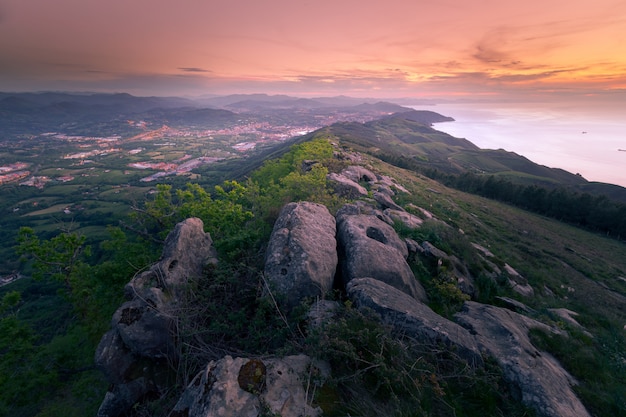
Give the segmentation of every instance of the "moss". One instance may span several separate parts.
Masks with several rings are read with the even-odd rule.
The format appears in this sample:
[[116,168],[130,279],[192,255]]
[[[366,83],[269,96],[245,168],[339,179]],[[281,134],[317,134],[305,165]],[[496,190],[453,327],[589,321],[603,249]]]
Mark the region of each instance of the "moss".
[[260,359],[252,359],[243,365],[240,369],[238,377],[238,383],[241,389],[242,389],[253,394],[259,394],[264,390],[266,383],[266,366]]

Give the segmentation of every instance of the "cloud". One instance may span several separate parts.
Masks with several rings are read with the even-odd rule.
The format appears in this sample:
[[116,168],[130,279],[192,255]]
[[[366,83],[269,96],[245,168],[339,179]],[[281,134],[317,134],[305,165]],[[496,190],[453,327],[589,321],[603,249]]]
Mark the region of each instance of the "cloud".
[[185,72],[200,73],[208,73],[212,72],[212,71],[197,67],[178,67],[177,69]]

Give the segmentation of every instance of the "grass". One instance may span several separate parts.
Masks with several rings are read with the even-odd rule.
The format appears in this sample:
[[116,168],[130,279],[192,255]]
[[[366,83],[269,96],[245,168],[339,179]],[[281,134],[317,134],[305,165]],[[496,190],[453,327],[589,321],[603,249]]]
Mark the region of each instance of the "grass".
[[[502,286],[497,287],[498,294],[515,298],[538,311],[563,307],[579,313],[578,320],[592,337],[586,336],[581,330],[568,328],[571,337],[562,340],[556,336],[532,333],[533,341],[538,347],[554,354],[581,383],[576,390],[586,407],[596,415],[626,415],[626,336],[623,327],[626,322],[626,282],[621,278],[626,277],[626,243],[590,232],[491,200],[447,188],[436,182],[416,176],[410,172],[377,162],[376,168],[397,178],[412,194],[396,196],[396,201],[402,204],[412,203],[427,209],[462,233],[464,238],[488,248],[496,256],[490,260],[498,265],[509,264],[528,280],[536,294],[531,297],[523,297]],[[447,237],[442,244],[442,248],[457,254],[458,248],[450,248],[451,239]],[[536,318],[554,325],[564,325],[538,313]],[[416,231],[424,237],[426,231]]]

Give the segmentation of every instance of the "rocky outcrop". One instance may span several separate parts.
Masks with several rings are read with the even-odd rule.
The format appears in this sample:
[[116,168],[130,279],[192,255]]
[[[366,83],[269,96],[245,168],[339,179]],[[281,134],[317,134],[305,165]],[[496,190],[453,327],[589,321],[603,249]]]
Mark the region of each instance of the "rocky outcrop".
[[389,225],[393,225],[394,223],[393,219],[388,216],[382,211],[368,203],[363,201],[356,201],[353,203],[346,204],[340,208],[337,212],[336,216],[337,224],[341,222],[345,216],[360,215],[371,215],[376,217]]
[[183,416],[188,417],[256,417],[264,415],[279,415],[283,417],[316,417],[322,415],[321,408],[311,406],[312,395],[317,385],[321,385],[329,375],[329,366],[322,362],[314,362],[306,355],[298,355],[283,358],[259,359],[234,358],[227,356],[217,361],[212,361],[191,382],[170,414],[173,417]]
[[426,259],[430,259],[433,263],[436,262],[438,270],[444,268],[446,274],[454,283],[461,292],[470,296],[471,297],[476,297],[477,292],[473,277],[464,263],[454,255],[449,255],[445,252],[441,250],[428,241],[424,241],[420,246],[422,250],[419,253]]
[[353,165],[344,169],[341,173],[346,177],[357,183],[363,181],[370,183],[373,183],[377,181],[377,175],[368,169],[362,166],[357,165]]
[[402,207],[395,203],[392,199],[389,193],[380,190],[374,192],[373,195],[374,200],[384,209],[391,209],[400,211],[404,211]]
[[417,216],[416,216],[405,211],[401,210],[385,209],[384,213],[395,221],[401,222],[403,224],[407,227],[411,229],[417,229],[423,224],[423,220]]
[[358,308],[367,308],[379,314],[383,321],[391,325],[400,333],[410,338],[416,339],[423,343],[430,343],[434,345],[443,344],[473,365],[482,364],[481,354],[475,341],[470,332],[453,322],[444,318],[436,313],[427,306],[404,293],[380,281],[370,278],[358,278],[349,282],[347,286],[347,294]]
[[343,282],[347,283],[356,278],[370,277],[384,282],[418,300],[427,301],[425,290],[416,279],[407,262],[408,250],[405,242],[401,240],[391,226],[374,216],[368,215],[344,215],[339,220],[337,234],[337,239],[343,255],[341,265]]
[[359,184],[353,180],[341,174],[331,173],[327,175],[327,179],[334,183],[334,189],[337,194],[343,197],[348,198],[356,198],[369,195],[367,189]]
[[509,284],[513,290],[522,296],[529,297],[534,295],[534,290],[529,284],[527,280],[512,267],[505,263],[504,268],[509,277]]
[[276,291],[284,300],[284,304],[289,308],[298,305],[305,297],[324,297],[327,292],[332,289],[334,277],[338,263],[335,219],[324,205],[307,202],[286,204],[275,223],[268,246],[265,267],[265,276],[269,283],[272,291]]
[[217,262],[216,254],[210,235],[204,232],[202,220],[195,218],[190,218],[178,224],[166,239],[161,259],[148,270],[134,278],[126,287],[125,292],[128,299],[115,313],[112,320],[112,329],[103,336],[96,352],[95,362],[113,385],[107,393],[97,416],[110,417],[122,415],[142,397],[150,393],[159,393],[168,388],[171,365],[179,359],[176,344],[176,325],[180,307],[187,296],[188,284],[200,279],[206,266]]
[[504,377],[523,403],[537,410],[542,417],[585,417],[590,415],[572,390],[575,380],[562,367],[557,360],[547,353],[538,351],[529,340],[528,333],[531,328],[539,328],[549,331],[555,331],[546,325],[506,309],[474,302],[466,302],[462,311],[455,316],[457,322],[467,329],[473,334],[481,350],[495,359],[503,370]]

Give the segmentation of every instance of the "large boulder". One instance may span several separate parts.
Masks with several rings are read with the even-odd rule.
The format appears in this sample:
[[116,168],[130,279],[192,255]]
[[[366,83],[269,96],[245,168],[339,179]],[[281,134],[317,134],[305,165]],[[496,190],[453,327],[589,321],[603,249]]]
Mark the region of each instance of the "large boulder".
[[397,331],[405,336],[436,345],[443,344],[473,365],[482,364],[481,354],[473,337],[467,330],[455,323],[437,314],[427,306],[404,293],[380,281],[370,278],[358,278],[348,282],[347,291],[348,296],[358,308],[367,308],[379,314],[382,320],[394,327]]
[[102,403],[98,413],[98,417],[111,417],[123,415],[140,399],[151,393],[158,395],[168,389],[171,365],[178,361],[176,325],[179,312],[188,296],[189,286],[202,278],[204,268],[217,262],[216,252],[209,234],[204,232],[202,220],[195,218],[190,218],[178,224],[166,239],[160,260],[143,273],[132,279],[125,289],[128,300],[113,314],[111,330],[103,336],[96,351],[95,362],[112,384]]
[[557,331],[544,324],[512,311],[502,308],[469,301],[465,303],[462,311],[455,315],[457,322],[473,334],[481,350],[495,359],[503,370],[504,377],[524,404],[536,410],[539,415],[547,417],[586,417],[590,415],[571,388],[577,381],[564,369],[557,360],[548,353],[539,351],[532,344],[528,336],[529,329],[536,328],[554,332]]
[[138,295],[144,295],[144,292],[156,288],[170,296],[178,296],[180,289],[186,289],[189,282],[202,276],[204,268],[209,264],[215,264],[217,260],[217,252],[213,246],[213,242],[209,233],[204,232],[202,219],[196,218],[189,218],[176,225],[166,238],[160,260],[147,271],[132,279],[125,289],[127,295],[130,299]]
[[[283,417],[316,417],[322,415],[322,410],[318,407],[311,407],[311,395],[317,384],[321,384],[329,375],[328,364],[312,361],[308,356],[298,355],[283,358],[255,359],[225,357],[217,361],[211,361],[204,370],[197,375],[188,386],[169,416],[202,417],[258,417],[264,415],[279,415]],[[314,379],[310,378],[312,374],[319,375]]]
[[370,277],[384,282],[420,301],[427,301],[425,290],[416,279],[407,262],[408,250],[405,242],[399,238],[391,226],[374,216],[366,215],[346,215],[341,217],[338,226],[337,237],[342,255],[342,278],[345,284],[356,278]]
[[365,181],[369,183],[377,182],[377,175],[363,166],[353,165],[349,166],[342,171],[341,174],[350,179],[356,182]]
[[308,202],[288,203],[282,210],[274,226],[268,246],[265,265],[265,276],[270,284],[271,289],[278,292],[285,305],[289,308],[299,305],[304,298],[311,297],[324,297],[326,293],[332,289],[334,277],[338,263],[335,219],[324,205]]

